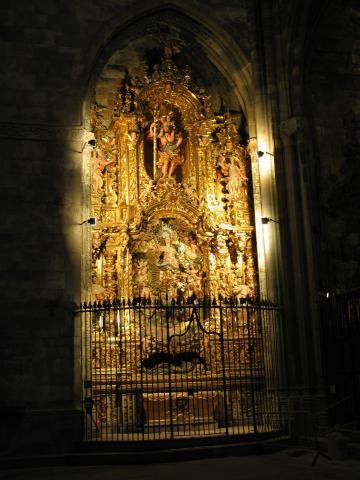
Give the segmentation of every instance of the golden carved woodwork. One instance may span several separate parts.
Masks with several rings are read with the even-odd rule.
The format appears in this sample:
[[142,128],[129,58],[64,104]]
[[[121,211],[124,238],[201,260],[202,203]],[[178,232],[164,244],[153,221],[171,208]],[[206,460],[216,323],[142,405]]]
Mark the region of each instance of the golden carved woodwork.
[[90,293],[92,300],[140,297],[153,300],[166,297],[186,299],[190,296],[256,297],[258,292],[252,202],[251,155],[256,147],[250,142],[249,150],[241,144],[237,129],[230,115],[216,116],[212,111],[210,97],[192,86],[188,69],[180,73],[168,56],[157,71],[141,80],[132,80],[122,86],[114,99],[113,119],[105,125],[103,108],[95,104],[92,111],[92,126],[96,144],[91,153],[91,192],[92,214],[98,219],[92,233],[92,285]]

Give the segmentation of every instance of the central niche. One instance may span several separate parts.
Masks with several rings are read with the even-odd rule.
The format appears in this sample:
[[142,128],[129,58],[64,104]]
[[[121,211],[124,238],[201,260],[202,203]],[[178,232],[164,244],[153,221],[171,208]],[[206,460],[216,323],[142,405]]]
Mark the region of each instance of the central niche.
[[106,92],[113,99],[105,106],[94,102],[91,123],[96,143],[89,151],[91,167],[91,198],[92,214],[99,220],[92,232],[92,262],[90,295],[93,300],[109,300],[118,298],[154,301],[166,299],[188,301],[206,297],[243,298],[258,295],[254,237],[250,160],[245,141],[239,134],[239,116],[233,115],[222,106],[220,112],[214,112],[210,95],[193,81],[189,67],[178,68],[174,46],[164,46],[160,65],[148,65],[145,59],[135,75],[126,74],[118,83],[115,93]]
[[139,235],[139,239],[133,242],[132,249],[133,294],[135,298],[141,298],[150,299],[165,292],[170,299],[185,301],[202,297],[206,286],[207,265],[203,263],[206,258],[202,251],[200,242],[197,237],[196,231],[192,230],[186,222],[176,219],[170,219],[164,218],[152,225]]
[[152,113],[148,111],[151,121],[150,125],[145,131],[144,158],[146,171],[150,178],[158,180],[160,178],[175,178],[177,182],[182,182],[182,172],[181,165],[186,161],[186,141],[187,135],[182,123],[181,113],[177,107],[168,103],[164,103]]

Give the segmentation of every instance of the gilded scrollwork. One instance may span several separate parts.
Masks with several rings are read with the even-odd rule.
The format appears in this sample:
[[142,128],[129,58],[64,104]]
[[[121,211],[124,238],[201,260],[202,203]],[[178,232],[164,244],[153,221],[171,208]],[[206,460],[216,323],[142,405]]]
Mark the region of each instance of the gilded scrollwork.
[[172,61],[170,49],[151,75],[143,65],[142,75],[135,78],[128,76],[122,81],[114,98],[113,117],[107,112],[100,105],[94,105],[91,123],[95,139],[91,154],[92,172],[92,209],[99,222],[93,230],[93,284],[102,289],[106,298],[137,296],[145,299],[164,298],[200,298],[207,295],[238,298],[255,296],[257,292],[257,272],[253,233],[251,202],[249,198],[251,145],[247,150],[241,143],[237,128],[230,114],[215,115],[212,109],[211,99],[204,89],[196,87],[192,81],[189,69],[179,70]]

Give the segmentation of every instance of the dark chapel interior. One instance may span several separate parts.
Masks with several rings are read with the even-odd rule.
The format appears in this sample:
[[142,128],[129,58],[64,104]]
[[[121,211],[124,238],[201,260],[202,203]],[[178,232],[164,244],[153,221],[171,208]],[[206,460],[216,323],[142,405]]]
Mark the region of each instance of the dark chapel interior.
[[360,4],[354,0],[172,0],[41,0],[9,2],[0,3],[0,94],[1,190],[1,316],[0,447],[2,455],[37,452],[70,452],[87,444],[94,450],[104,443],[122,445],[159,442],[175,448],[181,441],[222,442],[285,436],[298,443],[336,425],[348,431],[359,431],[360,379],[360,223],[359,219],[360,59]]

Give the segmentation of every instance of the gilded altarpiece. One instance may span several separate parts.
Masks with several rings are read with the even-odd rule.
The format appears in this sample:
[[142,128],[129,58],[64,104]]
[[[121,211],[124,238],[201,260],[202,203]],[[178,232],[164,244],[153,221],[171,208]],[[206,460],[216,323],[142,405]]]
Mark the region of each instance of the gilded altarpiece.
[[253,217],[251,206],[251,183],[250,156],[240,140],[236,126],[229,114],[215,115],[211,106],[211,99],[203,92],[199,93],[192,84],[188,70],[179,73],[170,58],[165,58],[159,70],[149,78],[123,81],[115,98],[113,117],[108,127],[103,124],[101,108],[94,104],[92,126],[97,145],[91,151],[92,184],[91,189],[92,215],[98,219],[92,235],[92,286],[89,295],[93,301],[118,298],[181,299],[211,297],[240,298],[257,297],[257,285]]
[[[122,80],[114,99],[111,121],[104,122],[104,112],[98,104],[92,108],[92,130],[95,137],[91,149],[91,209],[98,222],[92,229],[91,286],[87,295],[96,306],[91,318],[86,377],[89,390],[86,394],[95,397],[96,417],[89,424],[91,429],[105,422],[111,431],[124,432],[144,431],[144,425],[163,425],[165,432],[169,417],[172,426],[190,424],[196,429],[196,422],[217,423],[218,430],[225,426],[224,418],[232,418],[233,424],[243,422],[240,417],[255,415],[254,378],[262,384],[264,372],[258,312],[241,308],[242,303],[256,299],[258,295],[252,201],[251,160],[247,148],[239,137],[237,126],[229,113],[214,114],[209,96],[193,84],[188,69],[179,71],[168,54],[152,75]],[[208,299],[232,302],[233,307],[212,304]],[[101,309],[108,302],[109,310]]]

